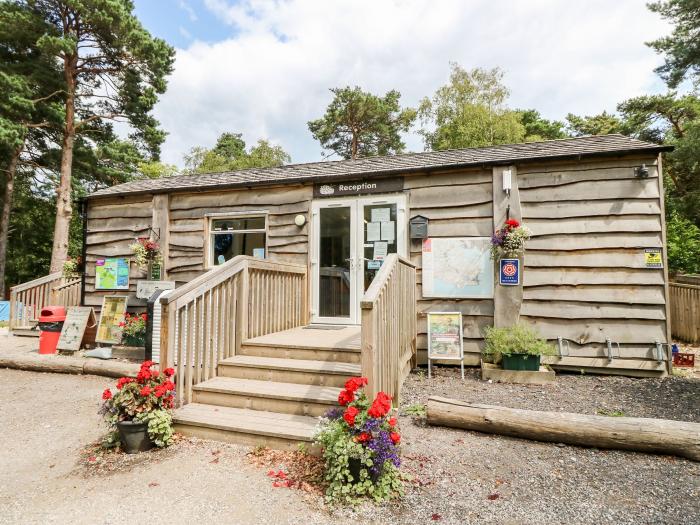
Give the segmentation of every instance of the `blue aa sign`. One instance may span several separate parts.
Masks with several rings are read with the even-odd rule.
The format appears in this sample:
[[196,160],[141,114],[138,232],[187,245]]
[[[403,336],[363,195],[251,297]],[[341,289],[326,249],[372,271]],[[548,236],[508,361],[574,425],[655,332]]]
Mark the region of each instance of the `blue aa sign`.
[[501,285],[508,285],[512,286],[520,284],[520,263],[519,259],[500,259],[500,279],[499,281]]

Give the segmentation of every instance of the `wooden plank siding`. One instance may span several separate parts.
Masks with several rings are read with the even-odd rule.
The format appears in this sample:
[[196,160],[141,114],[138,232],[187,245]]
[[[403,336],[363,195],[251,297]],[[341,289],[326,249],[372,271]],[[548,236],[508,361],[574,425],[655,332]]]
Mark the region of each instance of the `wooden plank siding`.
[[[552,340],[563,337],[579,343],[570,345],[570,357],[591,358],[591,366],[595,366],[594,358],[606,357],[606,339],[620,342],[620,359],[654,359],[654,341],[667,342],[668,307],[665,295],[666,281],[664,270],[645,268],[644,249],[663,247],[663,209],[656,157],[632,157],[606,161],[556,165],[524,166],[518,171],[523,221],[534,233],[527,245],[524,259],[522,319],[533,325],[546,337]],[[643,163],[647,165],[650,175],[647,179],[635,178],[634,169]]]
[[[421,214],[429,219],[428,232],[429,237],[490,237],[493,232],[492,212],[493,208],[492,175],[490,168],[449,173],[406,176],[404,186],[408,195],[409,218]],[[427,364],[427,338],[426,313],[432,311],[457,311],[463,313],[463,332],[466,365],[479,365],[480,352],[483,345],[483,328],[493,325],[494,303],[492,299],[466,299],[424,298],[422,294],[422,242],[409,240],[410,260],[416,265],[417,307],[417,354],[418,364]]]

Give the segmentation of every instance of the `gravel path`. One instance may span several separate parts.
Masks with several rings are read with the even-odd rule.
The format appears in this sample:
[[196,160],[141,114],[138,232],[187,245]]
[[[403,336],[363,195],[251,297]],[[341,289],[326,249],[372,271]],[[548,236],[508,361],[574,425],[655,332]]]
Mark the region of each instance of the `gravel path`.
[[[169,449],[133,463],[129,469],[106,473],[87,469],[81,461],[81,448],[100,437],[103,428],[96,412],[101,391],[112,382],[106,378],[0,370],[0,424],[4,430],[0,458],[0,523],[17,524],[50,523],[105,524],[166,519],[170,523],[273,523],[336,524],[352,520],[364,523],[506,523],[511,524],[700,523],[700,464],[676,458],[546,444],[444,428],[430,428],[408,416],[401,416],[404,466],[414,477],[400,503],[375,506],[367,504],[355,509],[325,510],[318,498],[296,490],[272,488],[266,469],[253,466],[245,455],[249,448],[188,439]],[[424,402],[432,394],[517,407],[575,410],[593,414],[602,406],[640,416],[662,415],[679,419],[700,420],[696,400],[700,390],[700,381],[691,379],[639,380],[585,376],[560,376],[555,386],[535,387],[480,383],[471,372],[464,384],[453,370],[440,369],[433,381],[414,374],[406,384],[406,404]]]

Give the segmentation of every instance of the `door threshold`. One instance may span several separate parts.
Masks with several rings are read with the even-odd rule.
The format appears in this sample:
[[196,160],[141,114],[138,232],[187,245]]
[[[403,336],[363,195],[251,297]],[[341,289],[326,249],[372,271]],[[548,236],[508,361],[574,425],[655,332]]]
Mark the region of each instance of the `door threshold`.
[[311,325],[304,326],[303,329],[327,330],[341,330],[353,326],[357,326],[359,325],[337,324],[309,324]]

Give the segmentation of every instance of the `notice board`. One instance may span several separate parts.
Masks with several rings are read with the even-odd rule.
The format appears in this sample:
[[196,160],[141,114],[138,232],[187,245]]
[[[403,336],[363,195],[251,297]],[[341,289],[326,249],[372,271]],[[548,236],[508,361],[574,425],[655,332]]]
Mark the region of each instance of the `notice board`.
[[96,318],[92,307],[73,306],[67,309],[67,315],[59,339],[57,346],[57,350],[72,351],[79,351],[83,346],[94,344],[96,333]]
[[129,290],[129,272],[130,260],[127,258],[106,258],[104,259],[97,259],[95,267],[95,290]]
[[119,325],[124,322],[124,317],[126,312],[128,296],[116,295],[104,296],[103,300],[99,323],[97,331],[96,341],[101,343],[114,344],[120,344],[122,335],[122,326]]

